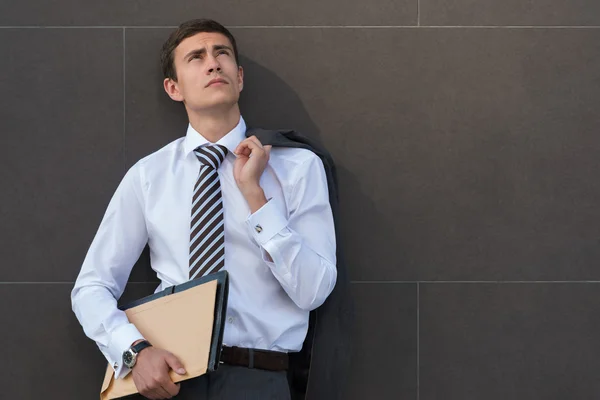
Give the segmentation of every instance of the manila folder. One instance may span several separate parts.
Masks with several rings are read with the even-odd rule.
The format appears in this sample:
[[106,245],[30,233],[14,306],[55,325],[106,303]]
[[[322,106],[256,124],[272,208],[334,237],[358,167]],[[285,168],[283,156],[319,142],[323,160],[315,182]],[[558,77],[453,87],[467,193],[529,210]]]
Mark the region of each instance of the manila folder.
[[[178,382],[199,376],[207,372],[212,338],[217,287],[217,280],[212,280],[177,293],[170,294],[125,310],[128,319],[153,346],[166,350],[174,354],[182,363],[186,371],[186,375],[179,375],[171,370],[169,374],[173,382]],[[102,386],[100,400],[106,400],[115,399],[134,394],[138,392],[134,383],[131,372],[124,379],[115,379],[112,367],[108,365]]]

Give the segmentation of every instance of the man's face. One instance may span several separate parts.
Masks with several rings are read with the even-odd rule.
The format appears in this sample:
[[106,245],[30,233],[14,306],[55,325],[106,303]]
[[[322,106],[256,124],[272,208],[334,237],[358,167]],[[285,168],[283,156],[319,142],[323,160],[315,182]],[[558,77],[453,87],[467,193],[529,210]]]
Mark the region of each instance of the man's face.
[[203,111],[224,106],[229,107],[237,103],[241,91],[243,87],[243,69],[237,66],[232,45],[227,37],[219,33],[209,32],[202,32],[183,40],[174,51],[174,63],[177,76],[177,82],[167,79],[165,81],[165,88],[173,100],[183,101],[188,109],[194,111]]

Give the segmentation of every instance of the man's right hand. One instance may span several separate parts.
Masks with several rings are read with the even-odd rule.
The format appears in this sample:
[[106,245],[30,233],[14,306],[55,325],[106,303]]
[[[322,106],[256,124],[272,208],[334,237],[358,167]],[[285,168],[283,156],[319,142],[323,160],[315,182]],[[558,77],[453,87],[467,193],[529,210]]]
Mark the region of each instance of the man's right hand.
[[136,363],[132,370],[133,378],[136,387],[141,395],[149,399],[154,400],[169,399],[178,394],[180,389],[180,385],[173,383],[169,375],[169,370],[172,369],[180,375],[184,375],[186,372],[181,363],[173,354],[167,351],[153,347],[148,347],[138,354]]

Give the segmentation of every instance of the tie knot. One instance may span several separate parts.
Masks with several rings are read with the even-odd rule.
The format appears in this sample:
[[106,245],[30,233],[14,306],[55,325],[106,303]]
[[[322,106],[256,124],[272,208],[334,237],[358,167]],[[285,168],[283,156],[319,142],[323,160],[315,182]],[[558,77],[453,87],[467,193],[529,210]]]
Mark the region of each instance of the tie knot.
[[218,169],[227,154],[228,151],[226,147],[221,145],[209,145],[205,146],[202,146],[195,149],[194,152],[201,163],[210,167],[214,169]]

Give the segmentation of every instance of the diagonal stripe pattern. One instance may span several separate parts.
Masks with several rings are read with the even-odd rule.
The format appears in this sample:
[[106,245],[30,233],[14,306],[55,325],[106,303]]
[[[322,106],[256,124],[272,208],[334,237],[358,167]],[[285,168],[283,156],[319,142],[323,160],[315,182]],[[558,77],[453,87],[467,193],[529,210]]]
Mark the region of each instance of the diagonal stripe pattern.
[[224,265],[224,227],[223,208],[220,182],[217,170],[227,155],[228,149],[221,145],[210,145],[196,148],[194,152],[201,164],[199,174],[193,191],[190,232],[189,277],[191,279],[219,271]]

